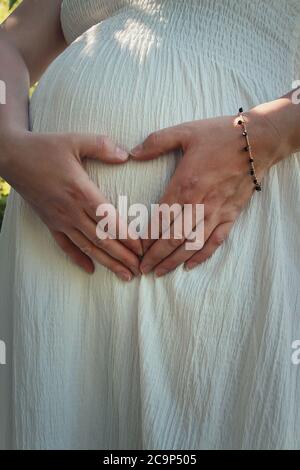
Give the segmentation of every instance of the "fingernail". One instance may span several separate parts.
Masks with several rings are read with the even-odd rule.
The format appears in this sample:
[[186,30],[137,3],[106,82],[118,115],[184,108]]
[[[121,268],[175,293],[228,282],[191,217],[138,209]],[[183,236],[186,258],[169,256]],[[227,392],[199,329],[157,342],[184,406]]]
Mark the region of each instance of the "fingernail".
[[119,271],[121,272],[117,272],[116,275],[122,280],[128,282],[132,280],[132,276],[128,273],[124,271]]
[[140,276],[141,275],[141,271],[135,266],[130,266],[130,269],[136,276]]
[[131,154],[134,158],[136,156],[142,151],[143,147],[141,144],[135,147],[130,151],[130,156]]
[[158,268],[155,272],[156,277],[160,277],[166,275],[169,271],[167,269],[163,268]]
[[140,269],[142,273],[143,274],[147,274],[151,271],[152,267],[151,265],[143,265],[145,266],[141,266]]
[[185,270],[187,270],[188,271],[193,269],[198,266],[198,263],[194,262],[191,262],[184,265]]
[[[143,252],[143,248],[141,243],[139,239],[137,245],[132,248],[135,253],[140,257],[142,257],[144,253]],[[135,240],[136,234],[136,233],[131,230],[129,226],[128,231],[128,235],[130,239]]]
[[128,159],[129,155],[126,151],[118,147],[116,149],[116,156],[122,160],[124,161]]

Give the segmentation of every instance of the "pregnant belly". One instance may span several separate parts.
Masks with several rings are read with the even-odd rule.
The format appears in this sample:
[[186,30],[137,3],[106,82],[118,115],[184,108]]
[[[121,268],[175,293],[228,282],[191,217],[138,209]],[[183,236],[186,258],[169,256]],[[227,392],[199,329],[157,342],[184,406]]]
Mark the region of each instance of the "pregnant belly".
[[[236,104],[240,100],[234,95],[240,78],[235,76],[235,87],[228,86],[232,81],[232,71],[225,69],[213,62],[205,59],[197,47],[187,48],[186,44],[174,43],[174,38],[161,40],[159,34],[154,31],[142,29],[132,21],[127,31],[123,21],[121,28],[117,17],[113,17],[95,26],[69,46],[51,65],[42,78],[32,100],[30,110],[32,130],[38,132],[90,132],[108,135],[120,145],[128,150],[141,141],[153,131],[187,121],[224,113],[235,112]],[[131,162],[123,166],[109,166],[94,162],[88,162],[87,170],[92,178],[113,203],[118,194],[128,195],[130,201],[146,204],[157,201],[174,171],[179,155],[179,151],[151,162],[139,164]],[[221,73],[223,78],[220,83]]]
[[[119,43],[117,39],[104,32],[101,23],[70,45],[66,50],[48,69],[42,78],[32,98],[30,107],[31,129],[36,132],[66,132],[95,133],[107,135],[122,147],[128,150],[145,139],[152,131],[171,126],[193,118],[193,107],[188,103],[184,81],[174,83],[173,68],[163,66],[163,56],[158,60],[155,51],[143,57],[134,56],[124,44]],[[123,166],[105,165],[99,162],[88,161],[87,168],[89,175],[112,202],[116,203],[118,195],[127,195],[130,203],[149,204],[158,200],[175,169],[179,156],[179,151],[151,162],[139,163],[131,161]]]
[[[187,121],[236,111],[236,103],[246,102],[236,97],[236,92],[243,93],[244,80],[232,71],[205,58],[199,48],[182,46],[171,38],[161,41],[156,31],[139,30],[139,26],[124,27],[120,30],[117,17],[113,17],[92,28],[73,43],[50,66],[42,78],[31,102],[30,111],[32,130],[36,132],[87,132],[107,135],[124,148],[128,150],[142,141],[153,131]],[[175,170],[180,151],[147,163],[130,162],[122,166],[105,165],[91,160],[87,166],[88,173],[110,200],[115,204],[118,195],[127,195],[130,203],[149,204],[158,200]]]
[[[128,150],[141,141],[151,132],[183,122],[224,113],[235,112],[237,103],[244,102],[236,98],[236,89],[243,90],[244,80],[236,75],[233,88],[232,71],[205,60],[191,49],[178,50],[178,43],[174,46],[170,43],[160,47],[149,37],[129,37],[120,42],[117,35],[110,33],[108,21],[93,28],[67,48],[65,52],[51,65],[41,80],[32,100],[30,110],[32,130],[36,132],[74,132],[106,134]],[[139,163],[131,161],[126,164],[116,166],[90,161],[86,167],[90,177],[113,204],[117,203],[119,194],[127,196],[129,204],[138,203],[149,205],[158,201],[175,170],[180,154],[175,152],[150,162]],[[142,277],[140,284],[139,298],[155,303],[148,308],[156,313],[156,293],[160,292],[162,298],[168,291],[170,300],[176,290],[176,303],[179,312],[184,312],[187,300],[195,304],[193,310],[197,313],[200,308],[199,299],[203,298],[209,305],[216,300],[215,285],[224,305],[230,305],[230,293],[226,289],[227,283],[218,282],[210,284],[211,279],[221,272],[221,268],[224,264],[223,259],[220,255],[209,261],[210,270],[206,266],[189,273],[179,267],[175,276],[166,277],[160,285],[152,276]],[[101,290],[102,299],[107,298],[105,305],[110,305],[111,298],[123,300],[119,307],[122,312],[123,306],[135,301],[135,294],[125,286],[120,297],[120,283],[101,266],[97,266],[97,275],[93,277],[88,292],[97,292],[104,278],[110,280],[116,291]],[[47,251],[49,243],[39,236],[39,230],[28,231],[32,248],[28,253]],[[59,264],[60,252],[53,246],[50,263]],[[230,317],[230,310],[218,318],[221,323]],[[74,270],[71,264],[68,275],[74,281]],[[209,320],[213,326],[216,321],[208,311]],[[200,291],[205,286],[205,297]],[[165,308],[171,312],[171,303]],[[158,284],[163,291],[156,291]],[[186,283],[186,278],[193,282]]]

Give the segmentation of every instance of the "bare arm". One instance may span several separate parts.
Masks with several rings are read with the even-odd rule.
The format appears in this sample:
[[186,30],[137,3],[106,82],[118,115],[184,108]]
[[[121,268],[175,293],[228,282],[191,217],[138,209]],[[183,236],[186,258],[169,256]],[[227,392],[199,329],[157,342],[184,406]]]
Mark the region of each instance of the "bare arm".
[[59,246],[80,266],[88,272],[94,272],[94,260],[107,267],[123,280],[130,280],[133,274],[138,274],[139,260],[135,253],[141,250],[140,242],[128,239],[123,242],[116,240],[101,241],[96,235],[96,210],[99,204],[107,202],[97,186],[88,177],[82,166],[82,158],[89,157],[111,163],[124,163],[129,155],[117,147],[108,137],[99,135],[63,134],[44,134],[28,132],[28,93],[30,85],[36,82],[48,66],[66,47],[60,24],[60,9],[62,0],[25,0],[21,4],[0,28],[0,79],[6,86],[6,104],[0,104],[0,174],[33,208],[48,227]]
[[63,0],[24,0],[20,6],[15,10],[1,26],[0,33],[0,59],[1,63],[0,78],[6,85],[6,106],[0,106],[0,129],[1,135],[6,128],[15,127],[28,130],[28,88],[37,81],[49,64],[63,51],[66,46],[60,23],[60,7]]
[[257,106],[251,111],[254,115],[256,113],[267,118],[277,132],[282,147],[282,151],[278,159],[269,161],[271,165],[293,153],[300,151],[300,86],[296,89],[291,91],[285,95],[274,101]]

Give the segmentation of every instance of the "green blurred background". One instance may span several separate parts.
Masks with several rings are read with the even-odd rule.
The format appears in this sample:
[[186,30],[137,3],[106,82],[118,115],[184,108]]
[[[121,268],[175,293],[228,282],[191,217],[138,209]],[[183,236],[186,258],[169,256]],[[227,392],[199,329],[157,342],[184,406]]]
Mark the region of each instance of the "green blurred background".
[[[3,216],[5,208],[7,197],[9,193],[9,186],[0,176],[0,228],[1,228]],[[14,8],[22,1],[20,0],[0,0],[0,23],[8,16],[9,12],[12,7]]]

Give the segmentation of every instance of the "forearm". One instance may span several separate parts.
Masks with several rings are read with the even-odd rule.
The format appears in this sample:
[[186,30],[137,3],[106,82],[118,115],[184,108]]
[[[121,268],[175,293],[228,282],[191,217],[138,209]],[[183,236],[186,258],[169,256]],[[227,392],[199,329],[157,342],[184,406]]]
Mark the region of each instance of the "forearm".
[[5,168],[11,164],[11,156],[14,152],[11,145],[15,134],[28,131],[29,125],[28,111],[29,93],[29,87],[37,81],[50,63],[67,47],[62,31],[60,21],[60,12],[61,0],[24,0],[21,4],[6,20],[0,27],[0,78],[1,82],[0,127],[0,175],[5,176]]
[[292,91],[280,98],[271,102],[262,104],[252,109],[251,113],[260,115],[266,118],[272,125],[279,138],[279,142],[282,147],[282,151],[278,154],[284,158],[300,150],[300,88]]
[[0,106],[0,134],[2,140],[5,133],[11,128],[28,130],[28,96],[30,84],[29,72],[23,59],[17,49],[5,38],[5,34],[0,33],[0,79],[2,82],[2,88],[5,92],[3,97],[4,99]]
[[10,145],[9,140],[9,135],[14,132],[21,131],[27,131],[29,127],[28,110],[28,94],[30,85],[29,72],[18,50],[10,42],[5,39],[5,33],[0,33],[0,62],[1,66],[0,71],[1,89],[2,87],[0,110],[0,175],[5,177],[5,169],[8,163],[8,157],[7,146]]

